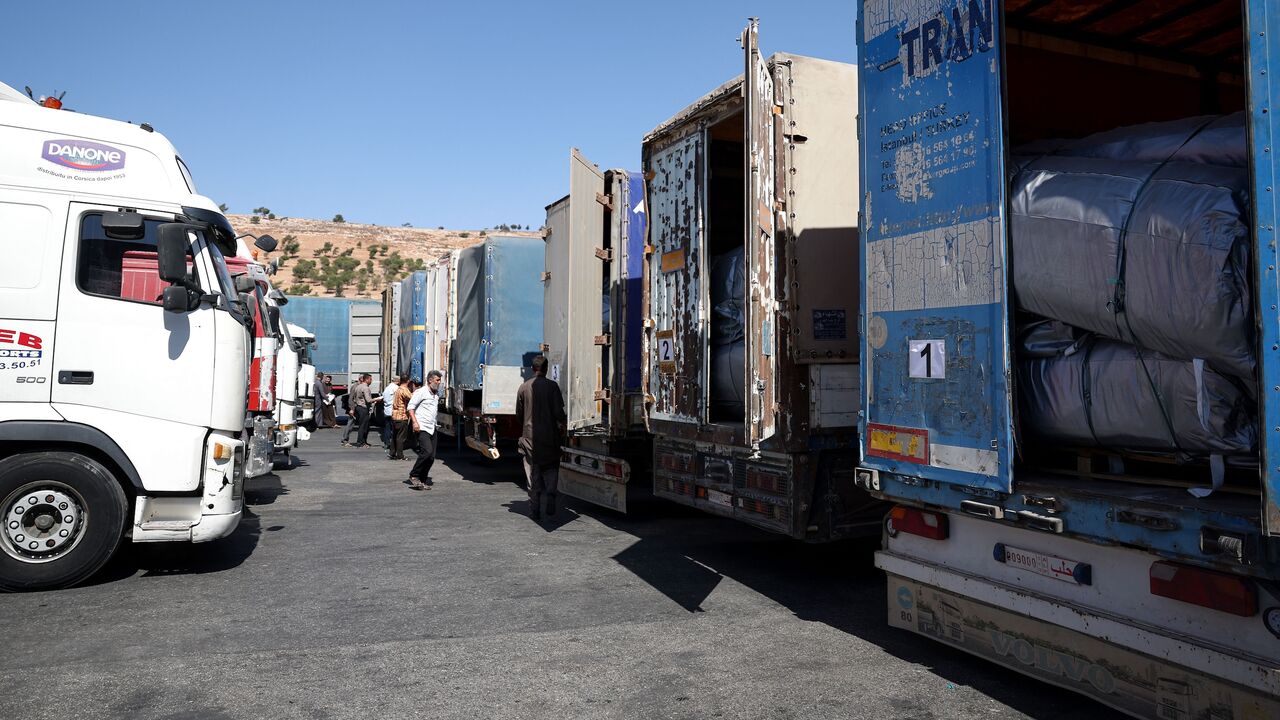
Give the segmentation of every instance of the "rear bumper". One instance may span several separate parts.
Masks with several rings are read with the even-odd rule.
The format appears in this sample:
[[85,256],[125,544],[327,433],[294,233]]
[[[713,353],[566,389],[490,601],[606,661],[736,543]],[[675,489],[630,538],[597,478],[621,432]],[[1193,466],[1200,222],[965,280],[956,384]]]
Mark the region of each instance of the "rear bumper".
[[631,471],[630,463],[623,459],[606,455],[584,451],[573,447],[562,447],[562,457],[560,465],[559,488],[560,493],[624,513],[627,511],[627,487]]
[[875,562],[888,576],[887,606],[889,624],[931,638],[1038,679],[1081,693],[1119,710],[1142,717],[1208,717],[1215,705],[1233,709],[1227,717],[1280,717],[1280,659],[1260,658],[1231,650],[1230,645],[1216,646],[1145,623],[1142,619],[1101,612],[1053,596],[1016,587],[888,551],[880,551]]

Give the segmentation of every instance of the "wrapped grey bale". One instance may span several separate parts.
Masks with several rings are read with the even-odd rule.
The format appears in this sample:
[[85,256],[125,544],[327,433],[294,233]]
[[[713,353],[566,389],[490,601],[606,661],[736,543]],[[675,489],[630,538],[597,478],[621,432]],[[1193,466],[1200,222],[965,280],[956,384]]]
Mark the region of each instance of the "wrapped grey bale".
[[1248,178],[1247,169],[1179,162],[1161,163],[1058,156],[1014,160],[1018,171],[1012,185],[1010,226],[1013,284],[1020,308],[1181,360],[1204,359],[1217,371],[1254,383],[1254,331],[1249,277]]
[[1217,373],[1202,362],[1176,359],[1049,322],[1035,325],[1021,334],[1018,373],[1022,427],[1030,434],[1058,444],[1149,451],[1179,451],[1196,455],[1254,455],[1257,448],[1256,407],[1237,381]]
[[1123,127],[1072,140],[1042,140],[1020,146],[1015,152],[1023,156],[1056,155],[1156,162],[1170,161],[1247,168],[1249,159],[1244,112],[1221,116],[1203,116]]
[[711,416],[716,417],[726,417],[745,418],[745,382],[744,378],[745,366],[745,350],[744,341],[740,339],[732,344],[712,347],[710,402]]
[[711,330],[711,345],[722,346],[743,340],[745,287],[745,251],[740,247],[734,250],[713,256],[711,262],[711,284],[709,291],[713,315]]

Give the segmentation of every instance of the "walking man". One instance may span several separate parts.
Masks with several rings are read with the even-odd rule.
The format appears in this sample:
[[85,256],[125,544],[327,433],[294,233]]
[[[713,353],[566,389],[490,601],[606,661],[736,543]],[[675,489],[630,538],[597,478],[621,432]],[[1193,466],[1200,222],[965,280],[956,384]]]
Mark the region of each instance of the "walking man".
[[410,486],[416,490],[431,489],[432,484],[429,480],[429,472],[434,462],[437,448],[437,437],[436,430],[440,401],[441,372],[437,370],[431,370],[427,376],[426,384],[413,394],[407,406],[411,423],[419,441],[419,455],[410,473]]
[[327,427],[324,416],[325,398],[328,392],[324,382],[324,376],[318,374],[313,383],[313,423],[316,428]]
[[335,400],[332,393],[332,376],[325,374],[324,380],[323,426],[327,428],[337,428]]
[[349,437],[353,428],[357,428],[357,439],[355,447],[366,447],[370,418],[369,412],[373,401],[372,393],[369,387],[373,377],[367,373],[360,376],[359,380],[349,391],[349,401],[352,412],[342,439],[342,445],[349,446]]
[[558,472],[561,454],[561,444],[567,423],[561,391],[557,383],[546,378],[547,358],[539,354],[532,361],[534,376],[521,385],[517,393],[516,414],[523,426],[519,445],[527,480],[531,507],[530,516],[535,520],[541,520],[543,499],[547,501],[547,515],[555,515],[557,510]]

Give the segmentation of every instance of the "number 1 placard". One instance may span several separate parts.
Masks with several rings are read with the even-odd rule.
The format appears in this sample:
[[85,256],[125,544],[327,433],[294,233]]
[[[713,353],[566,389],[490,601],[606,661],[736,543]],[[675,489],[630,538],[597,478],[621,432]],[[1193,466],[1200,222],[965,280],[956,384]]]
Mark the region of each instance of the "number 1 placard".
[[945,378],[945,340],[910,340],[908,357],[909,361],[909,377],[919,379],[940,379]]

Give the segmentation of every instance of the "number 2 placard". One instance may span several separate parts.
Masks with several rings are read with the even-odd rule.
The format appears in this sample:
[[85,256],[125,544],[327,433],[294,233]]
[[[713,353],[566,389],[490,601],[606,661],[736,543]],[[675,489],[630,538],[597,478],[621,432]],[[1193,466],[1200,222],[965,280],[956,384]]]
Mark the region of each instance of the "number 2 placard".
[[945,378],[945,340],[910,340],[908,357],[909,365],[909,374],[910,378],[927,379],[940,379]]
[[663,374],[675,374],[676,368],[674,346],[674,331],[670,330],[658,331],[656,338],[657,344],[656,348],[658,357],[659,371]]

